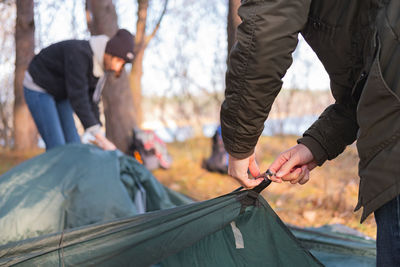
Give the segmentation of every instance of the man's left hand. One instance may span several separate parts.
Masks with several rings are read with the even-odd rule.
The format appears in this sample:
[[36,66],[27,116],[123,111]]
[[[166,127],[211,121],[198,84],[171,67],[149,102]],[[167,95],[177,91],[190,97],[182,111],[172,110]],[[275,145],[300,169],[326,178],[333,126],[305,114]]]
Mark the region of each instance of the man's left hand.
[[270,180],[278,182],[287,181],[293,184],[297,183],[301,184],[305,184],[309,181],[310,171],[314,169],[317,165],[311,152],[307,147],[302,144],[299,144],[282,153],[276,158],[269,168],[269,170],[275,174]]

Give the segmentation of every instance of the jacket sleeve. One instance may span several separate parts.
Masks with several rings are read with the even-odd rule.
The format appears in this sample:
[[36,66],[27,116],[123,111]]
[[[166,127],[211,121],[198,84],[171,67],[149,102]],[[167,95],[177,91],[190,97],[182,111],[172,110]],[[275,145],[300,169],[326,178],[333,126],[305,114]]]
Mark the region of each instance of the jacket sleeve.
[[243,0],[238,13],[242,20],[237,30],[237,41],[230,53],[226,78],[226,84],[225,99],[221,107],[221,118],[222,135],[225,147],[228,153],[237,158],[245,158],[252,154],[255,146],[264,128],[264,123],[267,118],[272,105],[282,86],[282,78],[292,62],[292,54],[297,45],[299,33],[306,23],[311,0],[293,0],[289,1],[279,0]]
[[317,121],[313,123],[309,129],[303,134],[303,137],[298,140],[298,142],[308,147],[311,151],[317,164],[320,166],[328,159],[333,159],[343,152],[346,146],[352,143],[356,140],[359,127],[357,123],[356,112],[356,103],[349,98],[346,102],[342,101],[338,101],[326,108]]
[[82,55],[77,52],[71,52],[65,55],[65,69],[65,84],[67,92],[68,98],[70,101],[72,107],[75,112],[80,120],[84,128],[86,129],[92,126],[100,123],[98,115],[96,113],[89,95],[89,86],[88,82],[87,73],[93,70],[89,70],[89,64],[84,64],[87,62],[81,59]]
[[91,104],[92,112],[94,115],[96,119],[98,124],[102,125],[102,123],[100,121],[100,115],[99,108],[98,104],[92,101],[91,100]]

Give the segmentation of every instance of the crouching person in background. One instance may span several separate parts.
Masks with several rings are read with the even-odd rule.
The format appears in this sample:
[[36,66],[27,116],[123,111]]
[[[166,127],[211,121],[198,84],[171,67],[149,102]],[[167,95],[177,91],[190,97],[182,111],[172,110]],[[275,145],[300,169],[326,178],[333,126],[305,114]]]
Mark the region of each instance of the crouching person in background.
[[106,77],[106,72],[114,72],[116,77],[120,75],[125,63],[129,63],[133,60],[134,36],[126,30],[120,29],[111,39],[104,35],[92,36],[90,40],[67,40],[50,45],[33,58],[30,63],[23,82],[25,99],[39,132],[45,142],[46,150],[68,143],[81,143],[73,118],[74,111],[85,129],[85,133],[91,134],[94,138],[93,142],[102,148],[108,150],[116,149],[115,145],[104,136],[99,118],[99,110],[98,105]]

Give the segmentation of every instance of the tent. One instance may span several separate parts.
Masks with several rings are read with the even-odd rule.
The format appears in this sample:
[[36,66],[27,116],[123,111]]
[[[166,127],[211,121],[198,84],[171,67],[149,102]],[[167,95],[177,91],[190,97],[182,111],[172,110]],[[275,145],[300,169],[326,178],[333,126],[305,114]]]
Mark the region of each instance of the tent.
[[196,202],[163,186],[137,161],[116,151],[104,151],[88,145],[69,145],[52,150],[21,164],[0,177],[0,266],[89,266],[258,266],[373,266],[375,262],[375,242],[349,233],[338,233],[333,229],[305,229],[289,227],[282,222],[259,193],[264,188],[265,183],[253,190],[238,191],[211,200]]

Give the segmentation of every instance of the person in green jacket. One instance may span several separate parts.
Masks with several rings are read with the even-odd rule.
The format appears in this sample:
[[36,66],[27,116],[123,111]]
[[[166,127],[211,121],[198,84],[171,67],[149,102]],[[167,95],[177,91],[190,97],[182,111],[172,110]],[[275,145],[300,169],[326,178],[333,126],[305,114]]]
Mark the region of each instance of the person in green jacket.
[[400,0],[295,0],[291,1],[269,0],[243,0],[238,13],[242,20],[237,30],[237,41],[229,54],[225,98],[221,108],[221,119],[222,135],[225,147],[230,156],[228,173],[245,187],[252,188],[259,184],[263,179],[248,179],[248,168],[255,178],[260,174],[255,158],[254,149],[275,98],[281,89],[283,76],[292,62],[292,53],[296,48],[299,32],[319,57],[329,75],[335,103],[328,107],[298,141],[297,145],[280,154],[269,168],[276,175],[271,179],[276,182],[287,181],[304,185],[309,179],[309,171],[342,153],[346,146],[357,140],[357,147],[360,159],[359,168],[360,183],[357,209],[363,207],[361,222],[374,211],[377,224],[377,266],[400,266],[400,74]]

